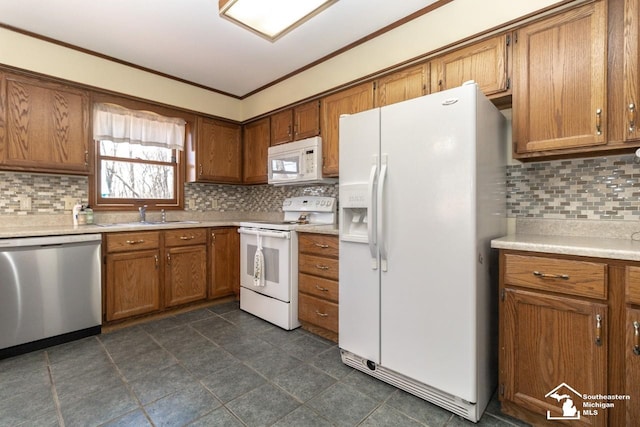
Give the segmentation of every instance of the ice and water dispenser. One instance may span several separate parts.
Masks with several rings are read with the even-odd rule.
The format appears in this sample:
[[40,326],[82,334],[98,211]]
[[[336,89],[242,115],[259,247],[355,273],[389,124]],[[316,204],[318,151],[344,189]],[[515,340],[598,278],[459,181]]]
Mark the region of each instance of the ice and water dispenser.
[[340,190],[340,196],[341,216],[339,222],[341,240],[348,241],[366,243],[368,242],[368,226],[369,216],[368,207],[370,204],[368,183],[358,183],[356,184],[341,185]]

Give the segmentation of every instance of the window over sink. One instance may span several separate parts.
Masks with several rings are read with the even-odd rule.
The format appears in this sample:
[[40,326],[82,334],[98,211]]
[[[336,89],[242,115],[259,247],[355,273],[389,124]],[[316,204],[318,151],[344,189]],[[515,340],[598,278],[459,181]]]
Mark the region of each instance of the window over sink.
[[188,122],[179,117],[168,117],[152,111],[132,109],[112,103],[95,103],[93,114],[94,161],[95,165],[90,187],[90,205],[99,210],[119,210],[136,209],[143,204],[151,208],[183,208],[183,196],[184,174],[181,161],[183,157],[182,151],[189,133]]

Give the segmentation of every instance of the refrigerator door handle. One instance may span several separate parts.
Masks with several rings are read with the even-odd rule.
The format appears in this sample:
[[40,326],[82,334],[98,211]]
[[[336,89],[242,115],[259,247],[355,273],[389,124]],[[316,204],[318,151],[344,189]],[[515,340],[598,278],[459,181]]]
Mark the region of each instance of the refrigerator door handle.
[[385,215],[384,208],[387,167],[387,155],[383,154],[381,157],[381,167],[378,181],[377,196],[376,222],[377,226],[377,238],[378,248],[380,252],[380,267],[383,272],[387,272],[387,254],[385,230],[384,223]]
[[372,270],[376,270],[378,267],[378,263],[375,228],[376,226],[375,203],[377,168],[378,157],[374,156],[369,178],[369,198],[367,207],[368,217],[367,224],[368,242],[371,258],[371,266]]

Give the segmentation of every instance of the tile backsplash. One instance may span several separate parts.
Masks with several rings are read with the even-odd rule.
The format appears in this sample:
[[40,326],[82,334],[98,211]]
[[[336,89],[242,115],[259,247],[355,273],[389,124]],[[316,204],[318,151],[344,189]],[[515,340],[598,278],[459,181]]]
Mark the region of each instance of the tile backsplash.
[[[507,190],[507,212],[509,217],[519,218],[619,220],[640,220],[640,164],[634,155],[623,155],[595,158],[549,161],[509,165],[506,172]],[[278,187],[266,185],[246,186],[190,183],[185,185],[185,211],[202,213],[211,212],[279,212],[283,198],[304,195],[320,195],[337,197],[339,185],[293,186]],[[64,199],[70,197],[87,201],[88,179],[84,177],[6,172],[0,172],[0,215],[24,215],[61,214],[65,212]],[[21,197],[30,197],[31,209],[21,209]]]
[[[299,186],[280,186],[258,185],[252,186],[187,183],[185,187],[185,212],[280,212],[283,199],[287,197],[307,195],[337,196],[337,184],[329,185]],[[18,172],[0,172],[0,215],[20,215],[61,214],[65,213],[65,198],[71,197],[86,202],[88,198],[88,177],[22,173]],[[28,197],[31,202],[31,209],[21,209],[21,197]]]
[[507,213],[509,217],[522,218],[612,220],[640,220],[640,164],[634,155],[619,156],[539,162],[511,165],[507,167]]

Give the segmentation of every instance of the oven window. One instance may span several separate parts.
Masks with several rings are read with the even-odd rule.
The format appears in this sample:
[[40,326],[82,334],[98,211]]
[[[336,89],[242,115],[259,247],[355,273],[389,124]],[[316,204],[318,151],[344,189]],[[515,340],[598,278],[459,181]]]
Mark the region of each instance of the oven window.
[[[272,248],[263,248],[262,251],[263,251],[265,267],[265,281],[275,283],[279,283],[279,250]],[[254,271],[254,260],[257,247],[256,245],[247,245],[247,275],[252,276]]]

